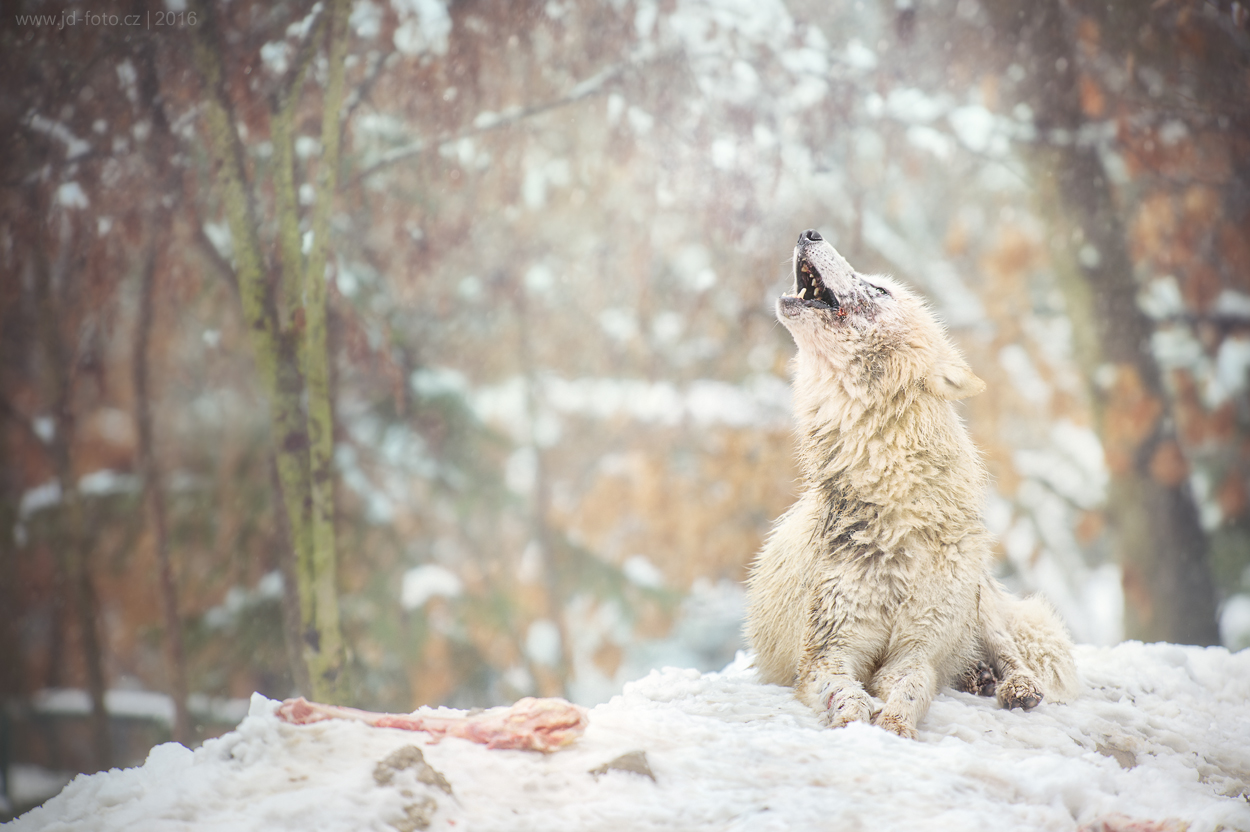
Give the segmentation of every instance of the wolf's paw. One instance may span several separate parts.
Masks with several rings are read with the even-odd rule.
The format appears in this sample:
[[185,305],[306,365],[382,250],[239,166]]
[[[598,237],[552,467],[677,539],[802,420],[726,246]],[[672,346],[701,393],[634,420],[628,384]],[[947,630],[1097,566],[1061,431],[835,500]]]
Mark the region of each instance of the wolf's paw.
[[830,690],[824,697],[824,710],[821,716],[822,723],[833,728],[842,727],[853,722],[871,722],[873,709],[872,700],[865,691],[852,688],[843,687]]
[[997,697],[1001,707],[1010,709],[1019,707],[1025,710],[1030,710],[1042,701],[1044,696],[1038,684],[1030,678],[1020,675],[1013,675],[1000,682],[997,688]]
[[976,665],[968,668],[956,682],[957,689],[966,692],[988,697],[995,696],[999,680],[993,668],[984,661],[978,661]]
[[891,712],[887,709],[880,712],[873,720],[873,724],[905,739],[917,739],[917,732],[914,726],[902,716]]

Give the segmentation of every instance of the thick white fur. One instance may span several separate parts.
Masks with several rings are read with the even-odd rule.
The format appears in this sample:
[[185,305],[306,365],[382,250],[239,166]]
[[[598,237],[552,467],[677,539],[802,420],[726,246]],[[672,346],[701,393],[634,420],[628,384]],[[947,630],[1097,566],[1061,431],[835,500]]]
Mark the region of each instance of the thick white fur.
[[984,389],[923,302],[894,279],[858,276],[829,244],[806,232],[795,252],[796,292],[800,265],[809,264],[838,303],[833,307],[788,295],[778,300],[778,318],[791,332],[799,349],[793,363],[794,402],[804,487],[796,503],[777,521],[749,576],[747,634],[764,682],[789,685],[833,727],[864,720],[911,738],[940,685],[956,684],[968,690],[980,661],[993,670],[1000,704],[1030,708],[1043,698],[1052,703],[1075,696],[1077,685],[1069,637],[1052,609],[1039,598],[1014,598],[987,572],[991,540],[980,518],[986,472],[952,401]]

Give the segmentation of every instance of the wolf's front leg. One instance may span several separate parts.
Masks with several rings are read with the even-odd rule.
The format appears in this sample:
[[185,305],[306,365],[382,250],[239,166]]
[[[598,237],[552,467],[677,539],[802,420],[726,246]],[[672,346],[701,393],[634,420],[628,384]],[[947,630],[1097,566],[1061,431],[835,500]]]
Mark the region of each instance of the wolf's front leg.
[[851,670],[851,664],[842,657],[835,655],[826,655],[802,668],[796,690],[798,698],[817,711],[822,722],[830,727],[841,727],[853,722],[870,722],[873,711],[873,701]]
[[874,724],[901,737],[915,739],[919,722],[926,715],[937,688],[937,679],[933,664],[928,657],[909,656],[888,663],[882,667],[874,677],[871,687],[877,694],[885,699],[885,705],[873,720]]
[[835,593],[826,593],[814,603],[805,634],[802,653],[796,678],[796,695],[821,715],[822,722],[831,727],[840,727],[856,721],[870,722],[874,709],[874,701],[865,690],[861,682],[870,676],[872,659],[884,646],[887,636],[880,628],[872,626],[869,618],[856,614],[860,611]]

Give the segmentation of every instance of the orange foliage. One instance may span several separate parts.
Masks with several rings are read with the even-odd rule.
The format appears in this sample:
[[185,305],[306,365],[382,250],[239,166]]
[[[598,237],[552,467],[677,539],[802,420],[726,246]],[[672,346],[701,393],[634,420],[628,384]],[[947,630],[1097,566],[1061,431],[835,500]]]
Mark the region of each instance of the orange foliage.
[[1219,226],[1218,239],[1219,252],[1225,272],[1233,286],[1241,291],[1250,292],[1250,222],[1245,223],[1241,228],[1231,222],[1226,222]]
[[599,670],[608,678],[614,678],[624,658],[624,651],[619,645],[609,640],[604,640],[592,655],[592,661]]
[[1232,172],[1232,166],[1228,138],[1217,132],[1194,134],[1188,133],[1175,140],[1164,141],[1157,128],[1135,128],[1123,119],[1118,124],[1117,132],[1121,151],[1131,177],[1157,177],[1165,180],[1216,183],[1225,181]]
[[1091,76],[1082,74],[1079,80],[1079,95],[1082,112],[1089,118],[1100,118],[1104,115],[1106,108],[1106,99],[1097,82]]
[[1099,511],[1081,511],[1075,526],[1075,534],[1079,543],[1088,546],[1098,539],[1104,532],[1106,528],[1106,522],[1104,514]]
[[1231,155],[1227,137],[1220,132],[1208,132],[1197,135],[1192,141],[1177,143],[1180,150],[1173,175],[1187,177],[1199,182],[1216,183],[1225,182],[1233,172]]
[[1184,269],[1180,275],[1180,288],[1189,308],[1199,313],[1205,313],[1222,290],[1223,286],[1219,272],[1204,259],[1194,257],[1184,264]]
[[1170,255],[1170,242],[1176,228],[1176,217],[1171,197],[1164,193],[1155,192],[1142,200],[1132,220],[1129,233],[1131,254],[1136,261],[1152,259],[1163,269],[1169,269],[1172,265],[1173,261]]
[[81,476],[96,471],[110,469],[118,471],[130,471],[135,464],[138,436],[131,414],[113,407],[103,407],[95,410],[81,420],[77,428],[71,453],[77,474]]
[[458,673],[453,669],[452,658],[446,637],[440,634],[432,634],[425,643],[420,662],[410,663],[406,668],[413,707],[443,703],[459,682]]
[[998,244],[981,258],[980,267],[990,274],[1003,279],[1009,278],[1020,280],[1027,276],[1027,271],[1037,265],[1041,256],[1041,250],[1034,238],[1023,230],[1014,226],[1008,226],[1000,230],[997,236]]
[[1142,622],[1149,622],[1153,620],[1154,614],[1155,599],[1149,587],[1149,582],[1142,576],[1140,566],[1130,561],[1123,564],[1122,583],[1126,607],[1133,610],[1134,615]]
[[1113,475],[1126,475],[1131,471],[1136,454],[1141,445],[1153,432],[1163,412],[1162,403],[1146,389],[1136,369],[1129,365],[1122,364],[1117,366],[1116,377],[1109,394],[1104,421],[1104,441],[1107,465]]
[[1209,230],[1218,220],[1222,213],[1222,203],[1221,196],[1218,190],[1210,185],[1200,184],[1193,184],[1185,190],[1183,198],[1183,207],[1186,223],[1196,225],[1205,230]]
[[698,575],[740,578],[773,519],[782,513],[790,496],[785,485],[795,476],[790,434],[716,429],[708,438],[720,451],[698,456],[698,470],[688,470],[677,461],[682,448],[667,443],[681,441],[678,435],[657,443],[649,450],[636,449],[601,468],[579,502],[556,522],[576,530],[589,546],[619,563],[636,554],[644,554],[663,572],[670,585],[685,589]]
[[671,613],[657,604],[651,603],[643,606],[640,610],[636,610],[638,618],[635,624],[635,631],[640,638],[647,639],[661,638],[669,633],[673,622],[673,617]]
[[1160,444],[1152,456],[1149,465],[1150,474],[1155,481],[1170,487],[1175,487],[1187,478],[1189,471],[1188,465],[1178,444],[1173,440],[1166,440]]
[[999,82],[999,76],[996,74],[986,74],[981,77],[980,85],[980,91],[982,100],[985,106],[990,109],[994,109],[997,105],[1000,97]]
[[967,252],[969,244],[969,232],[965,223],[956,217],[948,226],[944,242],[944,248],[947,254],[953,258],[962,256]]
[[1076,37],[1080,48],[1087,58],[1092,59],[1100,57],[1100,26],[1096,19],[1087,15],[1081,17],[1076,28]]
[[1026,287],[1030,272],[1040,261],[1042,250],[1033,236],[1017,226],[1007,224],[995,233],[993,247],[983,251],[976,265],[988,282],[981,296],[989,317],[1001,327],[997,339],[997,346],[1020,341],[1022,337],[1020,326],[1027,315],[1029,301]]
[[1246,476],[1239,467],[1234,466],[1226,475],[1219,487],[1217,495],[1217,500],[1225,519],[1234,519],[1239,518],[1246,513],[1247,507],[1250,502],[1250,495],[1247,490]]
[[1227,401],[1211,412],[1201,402],[1196,382],[1187,370],[1175,370],[1172,374],[1175,395],[1173,415],[1176,422],[1178,436],[1186,447],[1195,448],[1205,444],[1229,441],[1235,436],[1237,430],[1235,409],[1232,401]]

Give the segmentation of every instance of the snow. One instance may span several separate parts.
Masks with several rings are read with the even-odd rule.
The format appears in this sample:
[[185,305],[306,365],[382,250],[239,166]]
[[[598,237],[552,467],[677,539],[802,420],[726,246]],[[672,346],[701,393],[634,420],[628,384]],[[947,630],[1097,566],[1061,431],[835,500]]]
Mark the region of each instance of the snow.
[[918,250],[883,217],[875,211],[865,210],[862,215],[862,231],[865,242],[875,250],[882,253],[913,281],[920,284],[933,300],[949,328],[958,329],[976,326],[985,319],[986,313],[976,294],[970,290],[953,265],[934,256],[932,252]]
[[852,38],[846,45],[842,58],[849,67],[865,71],[875,69],[877,65],[876,55],[856,38]]
[[639,586],[650,588],[661,588],[665,583],[663,573],[647,558],[643,555],[633,555],[625,560],[622,565],[622,572],[630,581]]
[[[139,487],[139,479],[133,475],[102,469],[82,476],[78,483],[78,490],[85,496],[105,496],[136,493]],[[37,513],[59,505],[62,499],[61,488],[57,481],[51,480],[38,486],[33,487],[24,492],[19,503],[19,518],[26,519]],[[54,423],[40,419],[35,422],[35,430],[44,440],[49,442],[56,429]]]
[[1250,295],[1230,289],[1223,289],[1212,304],[1211,311],[1213,315],[1245,320],[1250,318]]
[[1009,151],[1006,136],[1002,134],[998,117],[982,106],[964,106],[952,110],[947,117],[950,125],[964,145],[974,152],[980,154],[987,153],[994,156],[1003,156]]
[[[789,388],[785,381],[770,373],[758,373],[737,385],[713,379],[696,379],[683,389],[669,382],[595,377],[567,379],[548,373],[536,380],[532,391],[526,378],[517,375],[502,382],[466,391],[465,396],[479,420],[509,431],[519,441],[526,441],[534,427],[530,422],[562,415],[607,420],[623,416],[647,424],[675,425],[687,420],[698,426],[725,425],[735,427],[779,428],[790,425]],[[446,389],[451,389],[456,376],[432,373],[422,377],[422,384],[435,389],[437,379],[447,379]],[[531,393],[537,398],[539,414],[531,418],[528,401]],[[612,320],[611,325],[624,329],[624,322]]]
[[0,796],[0,809],[12,815],[14,805],[29,806],[38,804],[58,794],[75,776],[73,772],[53,771],[37,766],[18,763],[10,765],[5,773],[5,794]]
[[1005,345],[999,352],[999,361],[1019,394],[1031,404],[1041,407],[1048,405],[1052,395],[1052,390],[1037,369],[1024,346],[1018,343]]
[[[105,710],[114,717],[151,721],[172,726],[175,711],[172,699],[166,694],[152,691],[116,689],[105,691]],[[50,688],[37,691],[30,700],[35,712],[42,715],[69,716],[84,716],[91,713],[92,707],[89,693],[83,689],[63,688]],[[188,710],[199,718],[222,724],[231,724],[243,718],[248,713],[247,700],[212,697],[192,693],[188,698]]]
[[[949,691],[938,695],[914,742],[866,725],[828,730],[785,687],[761,685],[743,654],[720,674],[667,668],[625,686],[622,694],[590,711],[588,731],[570,747],[552,754],[493,750],[455,738],[432,744],[425,735],[336,721],[292,727],[272,715],[277,704],[255,694],[249,715],[235,730],[193,752],[173,743],[154,747],[143,767],[79,776],[56,797],[7,826],[13,832],[80,830],[376,830],[424,828],[490,830],[611,830],[644,829],[793,830],[819,829],[928,830],[1002,829],[1068,830],[1125,815],[1141,821],[1187,823],[1189,831],[1250,830],[1250,807],[1244,797],[1250,765],[1250,652],[1129,642],[1110,648],[1078,647],[1084,694],[1068,705],[1044,703],[1031,712],[999,710],[991,700]],[[378,764],[410,744],[451,784],[450,795],[411,769],[393,771]],[[627,753],[641,751],[653,776],[620,768],[590,774]]]
[[559,628],[551,619],[538,619],[531,623],[527,631],[525,642],[525,652],[535,662],[552,667],[556,666],[560,659],[562,641]]
[[[149,719],[172,725],[174,713],[173,701],[165,695],[150,691],[110,690],[105,692],[105,709],[112,715],[134,718]],[[42,714],[82,715],[91,713],[91,701],[88,692],[80,689],[46,689],[37,692],[33,699],[34,710]]]
[[88,207],[89,202],[79,183],[75,181],[61,183],[56,192],[54,202],[64,207],[80,209]]
[[1250,378],[1250,338],[1230,336],[1220,345],[1215,362],[1215,378],[1212,384],[1219,389],[1215,396],[1216,402],[1221,403],[1227,399],[1241,394],[1245,389]]
[[204,624],[211,629],[222,629],[233,627],[243,614],[259,606],[269,603],[277,603],[282,596],[283,586],[283,578],[280,571],[272,570],[261,577],[253,589],[233,585],[228,591],[222,603],[207,610],[203,617]]
[[1040,590],[1050,599],[1079,642],[1109,645],[1122,640],[1123,594],[1119,567],[1112,564],[1091,567],[1082,555],[1074,531],[1076,510],[1095,508],[1104,501],[1109,478],[1100,441],[1092,429],[1063,419],[1052,425],[1048,443],[1039,449],[1020,448],[1013,455],[1014,465],[1023,479],[1015,494],[1014,508],[1023,513],[1012,522],[1013,506],[992,499],[986,516],[992,530],[1001,537],[1014,572],[1015,590],[1029,592]]
[[509,489],[518,495],[528,495],[532,493],[537,481],[538,469],[538,461],[537,450],[531,446],[524,446],[518,448],[511,453],[505,463],[504,480]]
[[435,564],[423,564],[405,572],[402,579],[401,602],[404,609],[409,611],[421,608],[431,599],[437,597],[455,598],[463,592],[463,584],[457,575],[445,567]]
[[92,148],[90,143],[78,138],[67,126],[57,121],[45,117],[37,113],[32,113],[26,123],[37,132],[43,133],[61,142],[65,147],[67,161],[71,161],[89,152]]
[[282,77],[287,71],[289,67],[291,48],[289,44],[284,41],[273,41],[261,46],[260,55],[266,71],[276,77]]
[[223,221],[219,223],[207,222],[203,223],[203,230],[216,251],[220,256],[228,261],[233,260],[233,240],[227,223]]
[[1050,447],[1043,450],[1022,449],[1015,452],[1013,458],[1017,470],[1022,477],[1033,478],[1046,484],[1051,491],[1079,508],[1092,509],[1104,501],[1109,480],[1102,445],[1091,428],[1074,424],[1071,420],[1061,419],[1052,424],[1050,432]]
[[1222,643],[1234,649],[1244,649],[1250,646],[1250,594],[1240,593],[1228,598],[1221,606],[1219,622]]
[[391,4],[402,20],[393,37],[394,45],[400,53],[411,56],[421,55],[428,52],[441,55],[446,53],[452,24],[446,4],[437,0],[392,0]]

